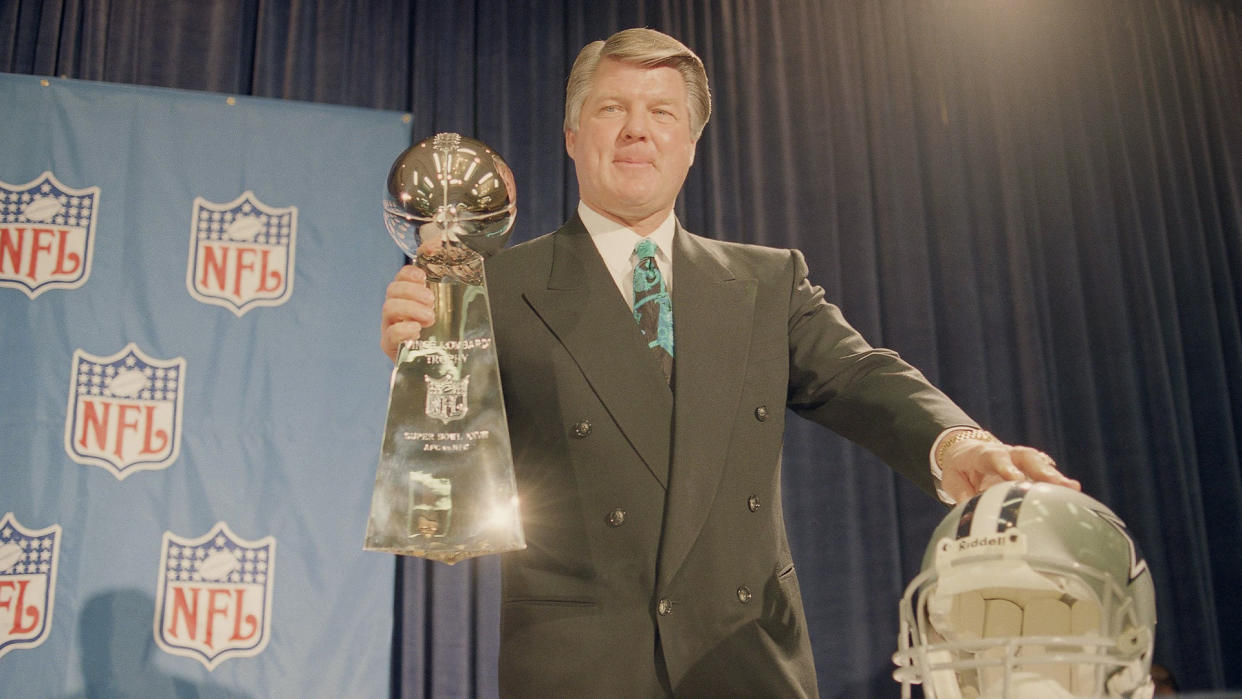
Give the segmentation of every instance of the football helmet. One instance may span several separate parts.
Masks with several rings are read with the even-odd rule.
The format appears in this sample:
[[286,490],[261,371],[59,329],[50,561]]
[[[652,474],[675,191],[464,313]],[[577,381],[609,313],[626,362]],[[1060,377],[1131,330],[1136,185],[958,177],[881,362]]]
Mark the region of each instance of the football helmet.
[[1064,697],[1146,698],[1154,691],[1149,675],[1156,620],[1154,590],[1149,569],[1123,522],[1106,506],[1079,491],[1045,483],[1007,482],[992,487],[953,508],[933,533],[917,576],[909,584],[900,603],[900,629],[894,678],[902,684],[902,697],[909,698],[912,684],[922,684],[926,699],[1058,699]]

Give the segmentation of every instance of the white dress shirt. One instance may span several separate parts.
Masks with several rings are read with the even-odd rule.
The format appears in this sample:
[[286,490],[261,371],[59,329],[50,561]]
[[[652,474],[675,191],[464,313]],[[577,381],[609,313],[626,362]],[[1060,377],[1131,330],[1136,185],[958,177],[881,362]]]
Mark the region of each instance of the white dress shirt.
[[[638,261],[633,247],[644,238],[621,224],[607,218],[580,201],[577,212],[628,307],[633,307],[633,271]],[[671,249],[676,223],[675,215],[670,211],[668,217],[647,238],[657,245],[656,261],[664,280],[666,288],[671,294],[673,274],[671,256]]]

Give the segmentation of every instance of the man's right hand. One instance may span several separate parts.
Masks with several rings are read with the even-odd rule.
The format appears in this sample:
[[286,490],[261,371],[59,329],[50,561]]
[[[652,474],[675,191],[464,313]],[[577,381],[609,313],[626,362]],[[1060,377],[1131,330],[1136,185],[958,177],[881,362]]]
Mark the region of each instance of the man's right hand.
[[434,323],[434,297],[426,282],[426,276],[423,270],[413,265],[406,265],[399,270],[388,287],[381,312],[381,347],[385,354],[395,362],[402,342],[419,338],[422,329]]

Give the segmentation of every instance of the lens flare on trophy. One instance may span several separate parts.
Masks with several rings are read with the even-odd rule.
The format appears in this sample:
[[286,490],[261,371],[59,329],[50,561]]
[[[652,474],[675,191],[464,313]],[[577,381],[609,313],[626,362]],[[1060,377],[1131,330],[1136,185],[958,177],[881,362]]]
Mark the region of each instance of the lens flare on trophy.
[[511,527],[518,519],[517,515],[518,511],[518,499],[515,495],[510,502],[499,504],[492,512],[486,526],[493,529],[503,529]]

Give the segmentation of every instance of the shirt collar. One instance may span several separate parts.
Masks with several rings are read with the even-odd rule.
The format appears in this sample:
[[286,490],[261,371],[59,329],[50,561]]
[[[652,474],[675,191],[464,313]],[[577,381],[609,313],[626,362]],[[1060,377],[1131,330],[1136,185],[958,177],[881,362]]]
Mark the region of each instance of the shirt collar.
[[[577,210],[583,224],[609,268],[624,267],[627,271],[632,268],[632,255],[636,244],[643,238],[631,229],[604,216],[580,201]],[[671,210],[666,218],[647,238],[658,246],[657,261],[671,263],[672,242],[676,226],[676,217]]]

